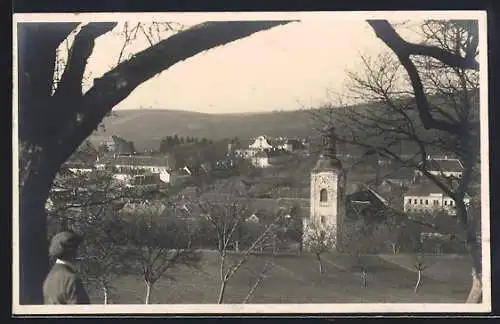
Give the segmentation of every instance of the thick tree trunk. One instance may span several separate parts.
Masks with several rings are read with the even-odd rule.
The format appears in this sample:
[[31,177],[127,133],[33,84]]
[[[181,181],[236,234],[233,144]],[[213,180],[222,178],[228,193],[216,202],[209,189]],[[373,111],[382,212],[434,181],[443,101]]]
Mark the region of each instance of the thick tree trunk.
[[472,242],[468,242],[467,246],[470,255],[472,259],[472,283],[471,287],[466,303],[482,303],[482,261],[477,247],[474,240],[473,244]]
[[[75,46],[68,62],[69,69],[65,70],[57,91],[52,95],[54,64],[56,57],[56,49],[78,24],[74,23],[24,23],[18,25],[19,127],[19,139],[26,144],[29,150],[42,149],[43,158],[32,152],[27,156],[21,155],[20,171],[29,175],[26,179],[21,176],[19,226],[20,280],[20,304],[41,304],[43,281],[48,269],[48,252],[46,228],[45,202],[48,196],[53,179],[60,166],[72,153],[84,139],[90,135],[114,106],[125,98],[140,84],[180,61],[191,57],[205,50],[249,36],[253,33],[289,23],[284,21],[272,21],[268,22],[235,22],[227,23],[215,22],[203,24],[177,34],[135,55],[134,59],[128,60],[105,74],[102,78],[94,80],[94,86],[81,98],[81,83],[87,60],[92,52],[95,39],[113,28],[116,23],[93,23],[81,29],[86,31],[75,38]],[[50,152],[45,151],[47,145],[51,147]]]
[[43,282],[48,271],[49,262],[48,249],[47,224],[46,225],[47,217],[45,210],[45,203],[50,191],[53,177],[42,170],[38,170],[38,173],[32,172],[20,190],[19,223],[19,243],[20,299],[19,303],[25,305],[43,303],[43,291],[42,293]]
[[19,150],[19,239],[18,243],[19,259],[19,303],[24,305],[31,304],[43,304],[42,285],[48,270],[48,253],[47,216],[45,212],[45,205],[55,174],[59,167],[58,162],[61,157],[45,150],[48,139],[53,133],[53,129],[48,121],[64,122],[52,115],[51,91],[55,59],[55,50],[77,24],[73,23],[24,23],[18,25],[18,88],[19,122],[18,126]]
[[466,303],[481,303],[482,301],[482,286],[481,277],[476,274],[474,269],[473,268],[472,277],[472,284]]
[[467,208],[466,207],[462,199],[462,201],[457,202],[457,215],[463,226],[466,236],[466,247],[472,260],[472,270],[471,274],[472,278],[472,284],[466,303],[482,303],[482,265],[481,252],[477,242],[476,224],[471,220],[469,220]]

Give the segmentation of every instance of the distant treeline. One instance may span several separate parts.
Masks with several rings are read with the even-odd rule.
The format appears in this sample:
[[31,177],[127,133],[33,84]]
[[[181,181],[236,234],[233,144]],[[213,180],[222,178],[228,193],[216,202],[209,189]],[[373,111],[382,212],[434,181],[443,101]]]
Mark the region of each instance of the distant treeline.
[[174,136],[167,136],[161,140],[159,147],[159,152],[163,153],[167,153],[168,152],[175,147],[181,144],[212,144],[212,140],[204,137],[199,138],[197,137],[192,137],[188,136],[184,137],[176,135],[172,135]]

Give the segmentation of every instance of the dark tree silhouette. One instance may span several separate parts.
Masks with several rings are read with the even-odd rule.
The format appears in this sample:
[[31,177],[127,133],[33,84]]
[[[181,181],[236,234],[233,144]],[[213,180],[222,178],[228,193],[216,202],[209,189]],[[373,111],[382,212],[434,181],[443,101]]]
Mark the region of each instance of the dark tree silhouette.
[[45,204],[54,178],[60,167],[80,144],[97,128],[105,116],[110,113],[113,107],[128,96],[136,87],[176,63],[209,49],[246,37],[254,33],[288,23],[290,21],[233,21],[229,22],[206,22],[181,31],[168,38],[155,43],[151,42],[151,46],[122,62],[99,78],[94,79],[93,85],[86,93],[82,94],[82,81],[87,62],[94,49],[95,40],[116,28],[117,22],[98,22],[85,24],[76,35],[63,72],[54,91],[54,71],[58,47],[79,24],[75,22],[69,23],[19,23],[17,27],[18,47],[18,95],[19,117],[18,133],[19,141],[19,199],[20,304],[42,304],[42,284],[48,268]]
[[[380,39],[388,46],[392,53],[385,53],[374,58],[362,57],[363,72],[349,74],[349,92],[356,98],[374,102],[370,107],[355,106],[328,110],[332,115],[330,121],[344,125],[339,140],[378,153],[385,158],[404,166],[420,171],[426,179],[434,184],[455,201],[457,219],[462,228],[455,233],[464,242],[472,260],[472,286],[466,302],[477,303],[482,299],[481,278],[482,274],[481,255],[478,234],[478,222],[471,216],[464,199],[479,180],[480,144],[479,133],[479,64],[476,60],[478,53],[478,21],[426,21],[420,26],[424,42],[415,44],[402,39],[392,25],[383,19],[367,21]],[[459,158],[463,166],[463,174],[459,178],[443,174],[438,175],[431,173],[428,152],[442,152]],[[401,154],[401,144],[415,149],[409,154]]]

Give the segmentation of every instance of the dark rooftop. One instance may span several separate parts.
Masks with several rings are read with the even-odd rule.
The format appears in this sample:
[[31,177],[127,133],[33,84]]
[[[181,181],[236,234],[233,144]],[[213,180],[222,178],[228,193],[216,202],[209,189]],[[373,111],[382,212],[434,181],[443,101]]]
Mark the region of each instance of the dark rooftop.
[[437,171],[446,172],[444,171],[453,172],[463,172],[464,167],[463,166],[459,159],[443,158],[439,159],[435,158],[430,158],[432,159],[427,160],[427,169],[430,171]]
[[443,190],[440,188],[433,182],[429,180],[421,180],[421,181],[413,184],[408,190],[405,194],[405,196],[427,196],[431,194],[436,194],[443,193]]

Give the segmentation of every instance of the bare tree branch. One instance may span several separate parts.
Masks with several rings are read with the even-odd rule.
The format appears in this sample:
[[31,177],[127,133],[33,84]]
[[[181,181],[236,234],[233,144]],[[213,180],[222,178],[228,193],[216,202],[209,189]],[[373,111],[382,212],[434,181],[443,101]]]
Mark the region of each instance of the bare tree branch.
[[60,100],[59,96],[64,96],[63,100],[69,100],[80,97],[82,93],[82,81],[88,59],[92,53],[96,39],[110,31],[118,24],[114,22],[108,23],[90,23],[82,27],[80,31],[76,36],[72,46],[68,54],[68,60],[64,71],[61,77],[58,87],[53,95],[56,100]]
[[115,68],[105,74],[102,78],[94,80],[94,84],[81,99],[82,117],[61,130],[58,138],[64,138],[62,144],[57,146],[65,148],[59,155],[69,155],[96,127],[99,123],[113,107],[128,96],[137,86],[178,62],[184,60],[208,49],[229,43],[238,39],[246,37],[257,32],[289,23],[291,21],[233,21],[229,22],[209,22],[200,24],[176,34],[137,54],[132,58],[120,64]]
[[261,282],[264,278],[268,269],[268,267],[273,263],[270,261],[266,261],[266,262],[257,279],[250,289],[248,293],[243,302],[245,304],[247,303],[254,294],[257,288]]
[[377,36],[399,56],[422,55],[432,57],[439,60],[448,66],[452,66],[467,69],[479,70],[479,64],[474,57],[469,56],[465,58],[445,50],[439,47],[420,44],[416,44],[405,41],[394,29],[388,21],[384,20],[367,20],[368,24],[373,28]]

